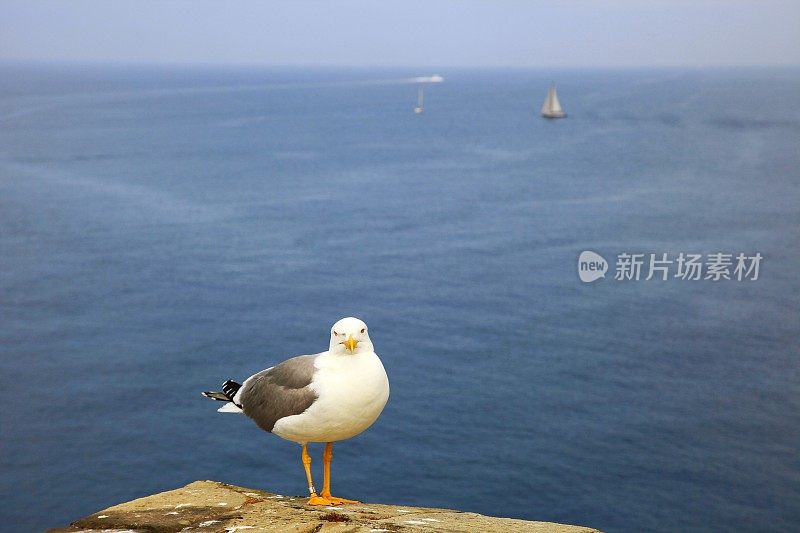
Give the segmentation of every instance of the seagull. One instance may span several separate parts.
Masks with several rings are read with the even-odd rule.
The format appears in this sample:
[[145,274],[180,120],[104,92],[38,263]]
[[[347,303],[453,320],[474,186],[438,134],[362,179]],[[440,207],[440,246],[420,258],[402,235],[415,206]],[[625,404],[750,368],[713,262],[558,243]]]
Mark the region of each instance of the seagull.
[[[367,324],[356,318],[347,316],[332,325],[329,350],[318,354],[296,356],[251,376],[241,384],[231,380],[224,381],[221,392],[208,391],[201,393],[207,397],[227,403],[217,411],[227,413],[242,413],[251,418],[261,429],[302,445],[301,455],[310,494],[308,505],[335,505],[360,502],[332,496],[330,489],[330,467],[333,443],[353,437],[364,431],[376,421],[388,400],[390,388],[387,375],[369,337]],[[323,490],[317,495],[311,475],[311,457],[308,453],[309,442],[326,442],[323,455],[324,471]]]

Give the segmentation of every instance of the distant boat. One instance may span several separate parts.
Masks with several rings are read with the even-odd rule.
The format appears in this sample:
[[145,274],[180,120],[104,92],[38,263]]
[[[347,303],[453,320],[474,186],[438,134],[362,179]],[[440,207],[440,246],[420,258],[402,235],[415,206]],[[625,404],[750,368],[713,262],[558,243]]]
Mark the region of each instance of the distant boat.
[[563,111],[558,98],[555,85],[551,85],[549,89],[541,111],[542,117],[550,119],[563,118],[567,116]]
[[415,114],[420,114],[424,112],[424,96],[423,89],[419,87],[418,96],[418,103],[416,107],[414,109]]

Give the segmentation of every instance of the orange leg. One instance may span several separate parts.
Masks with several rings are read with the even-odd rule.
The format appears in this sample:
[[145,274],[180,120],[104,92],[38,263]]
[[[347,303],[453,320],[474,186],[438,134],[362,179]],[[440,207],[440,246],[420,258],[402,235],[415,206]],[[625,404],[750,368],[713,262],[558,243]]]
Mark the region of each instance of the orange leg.
[[302,455],[301,455],[307,479],[310,497],[307,503],[309,505],[332,505],[332,501],[323,497],[318,496],[315,490],[313,483],[311,471],[311,464],[312,460],[307,450],[307,444],[303,444],[302,449]]
[[361,503],[357,501],[331,496],[330,487],[330,465],[333,455],[332,450],[333,442],[328,442],[325,447],[323,455],[324,467],[324,476],[323,489],[319,496],[326,499],[336,505],[341,504],[350,504]]

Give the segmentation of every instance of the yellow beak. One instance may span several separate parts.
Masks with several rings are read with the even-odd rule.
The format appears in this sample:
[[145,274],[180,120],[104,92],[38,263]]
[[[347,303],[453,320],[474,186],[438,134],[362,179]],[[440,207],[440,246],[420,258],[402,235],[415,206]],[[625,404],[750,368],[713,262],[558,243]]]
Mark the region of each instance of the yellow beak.
[[347,340],[342,343],[343,344],[344,344],[348,352],[353,353],[356,348],[359,341],[355,339],[354,339],[352,335],[350,335]]

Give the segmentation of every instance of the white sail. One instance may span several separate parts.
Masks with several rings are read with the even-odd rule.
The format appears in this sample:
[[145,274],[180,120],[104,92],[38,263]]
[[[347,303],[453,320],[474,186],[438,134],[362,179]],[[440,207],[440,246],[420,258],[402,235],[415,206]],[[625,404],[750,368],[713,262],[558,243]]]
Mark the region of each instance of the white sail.
[[552,87],[551,92],[551,104],[550,108],[552,113],[556,114],[560,114],[563,112],[561,107],[555,87]]
[[418,107],[425,107],[423,106],[424,98],[424,93],[422,88],[420,88],[418,92]]
[[565,116],[558,98],[555,86],[551,86],[549,89],[541,110],[542,115],[549,118],[559,118]]
[[546,115],[550,113],[553,90],[552,86],[548,91],[541,110],[542,115]]

